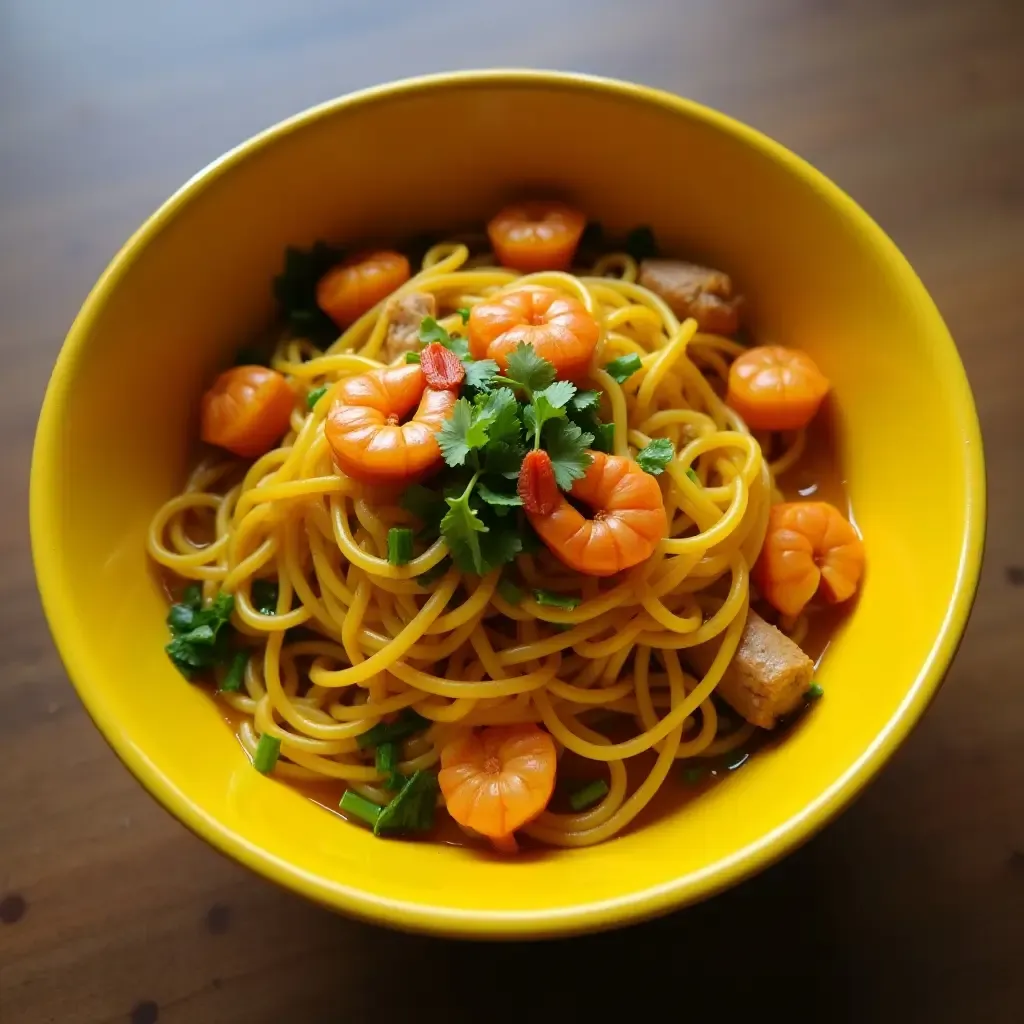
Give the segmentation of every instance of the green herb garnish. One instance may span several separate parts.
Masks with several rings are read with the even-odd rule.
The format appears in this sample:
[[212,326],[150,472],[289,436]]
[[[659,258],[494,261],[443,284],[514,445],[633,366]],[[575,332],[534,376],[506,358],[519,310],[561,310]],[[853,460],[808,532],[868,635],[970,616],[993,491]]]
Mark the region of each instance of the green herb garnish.
[[260,737],[253,760],[254,768],[263,774],[269,774],[275,766],[279,757],[281,744],[281,739],[264,733]]
[[407,564],[413,558],[413,551],[414,533],[412,529],[403,527],[391,527],[387,535],[387,560],[389,564],[399,566]]
[[238,651],[234,655],[221,683],[219,688],[220,692],[237,692],[243,687],[245,672],[250,654],[246,651]]
[[470,318],[470,308],[462,307],[456,310],[456,312],[459,316],[463,324],[467,324]]
[[451,562],[449,558],[445,557],[432,567],[414,578],[416,583],[422,587],[427,587],[445,575],[451,566]]
[[382,808],[353,790],[348,788],[342,796],[338,807],[344,812],[364,822],[371,827],[375,826],[377,821],[381,814]]
[[385,779],[385,787],[391,790],[396,790],[401,788],[404,782],[404,778],[398,771],[399,751],[398,742],[389,741],[377,745],[375,752],[375,768]]
[[700,485],[701,481],[695,469],[692,466],[687,468],[686,475],[690,480],[696,484]]
[[306,400],[307,409],[312,411],[320,400],[328,390],[328,386],[324,385],[311,390],[307,395]]
[[591,782],[572,793],[569,798],[570,807],[575,811],[580,812],[596,804],[606,796],[609,791],[608,783],[600,779]]
[[208,608],[194,605],[191,594],[189,602],[173,605],[169,611],[167,621],[173,637],[165,647],[168,656],[185,678],[191,680],[198,671],[224,664],[231,658],[230,641],[230,630],[226,629],[234,607],[234,597],[221,591]]
[[407,364],[419,364],[421,361],[421,357],[419,352],[407,351],[404,356],[404,362]]
[[356,738],[357,746],[361,749],[376,747],[383,743],[400,741],[426,729],[431,724],[429,720],[407,707],[401,711],[396,719],[389,723],[381,722]]
[[823,696],[824,692],[823,688],[818,683],[813,683],[805,693],[805,698],[810,701],[818,700]]
[[571,610],[579,606],[581,602],[581,598],[577,596],[557,593],[542,589],[535,589],[533,592],[534,599],[539,605]]
[[397,794],[381,811],[373,825],[373,833],[378,836],[385,834],[428,831],[433,827],[435,809],[439,790],[437,777],[432,771],[420,770],[407,779]]
[[660,475],[675,456],[675,448],[670,440],[663,438],[658,438],[653,440],[638,452],[635,460],[642,470],[652,475]]
[[613,452],[614,448],[615,430],[614,423],[603,423],[598,425],[592,445],[592,449],[607,453]]
[[615,359],[606,364],[604,368],[617,383],[622,384],[642,367],[642,361],[636,353],[631,353]]

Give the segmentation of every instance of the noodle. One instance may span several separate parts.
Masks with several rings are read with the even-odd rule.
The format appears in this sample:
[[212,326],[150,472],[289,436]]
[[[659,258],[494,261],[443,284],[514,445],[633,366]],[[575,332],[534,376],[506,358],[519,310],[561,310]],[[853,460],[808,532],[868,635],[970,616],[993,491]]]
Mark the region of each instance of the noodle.
[[[236,621],[252,652],[240,691],[222,696],[243,718],[239,737],[251,755],[261,734],[281,742],[276,774],[292,780],[341,779],[377,805],[388,802],[370,751],[360,749],[356,738],[388,715],[410,707],[432,723],[427,732],[404,744],[404,771],[436,765],[441,747],[457,726],[538,722],[566,749],[599,765],[609,784],[603,800],[580,814],[543,813],[523,831],[542,843],[573,848],[599,842],[619,832],[648,804],[676,760],[726,753],[748,740],[752,725],[722,734],[712,695],[738,645],[749,605],[749,572],[764,537],[776,474],[791,466],[803,452],[804,433],[794,434],[770,466],[755,439],[720,397],[728,362],[741,348],[729,339],[697,332],[695,320],[679,321],[662,299],[637,283],[637,261],[622,252],[605,255],[582,276],[550,271],[521,277],[511,270],[470,264],[467,246],[445,242],[429,250],[418,273],[396,292],[431,292],[442,309],[456,309],[528,282],[552,286],[577,298],[601,327],[595,366],[634,352],[642,365],[623,385],[599,368],[588,383],[604,392],[614,425],[615,454],[626,455],[657,437],[669,437],[678,453],[660,479],[672,530],[650,559],[610,580],[582,579],[547,552],[518,556],[518,570],[529,585],[583,594],[576,608],[551,607],[528,597],[512,606],[497,589],[498,571],[478,580],[453,568],[423,587],[415,578],[439,567],[448,552],[441,539],[401,567],[387,561],[387,529],[411,521],[407,513],[336,470],[321,427],[330,401],[292,415],[291,429],[277,449],[256,460],[240,480],[235,460],[209,461],[196,469],[182,493],[159,509],[148,532],[148,554],[177,577],[201,583],[208,598],[220,587],[236,595]],[[378,367],[388,323],[381,303],[353,323],[325,352],[291,336],[279,341],[271,366],[306,387],[331,386],[343,378]],[[723,640],[712,665],[701,679],[684,672],[678,651],[718,637]],[[262,578],[278,584],[277,614],[266,614],[254,605],[253,584]],[[630,793],[624,762],[649,750],[654,758],[648,774]],[[453,313],[438,321],[452,334],[465,335],[463,321]],[[618,742],[605,735],[609,716],[628,730]],[[806,631],[806,618],[788,625],[798,637]]]

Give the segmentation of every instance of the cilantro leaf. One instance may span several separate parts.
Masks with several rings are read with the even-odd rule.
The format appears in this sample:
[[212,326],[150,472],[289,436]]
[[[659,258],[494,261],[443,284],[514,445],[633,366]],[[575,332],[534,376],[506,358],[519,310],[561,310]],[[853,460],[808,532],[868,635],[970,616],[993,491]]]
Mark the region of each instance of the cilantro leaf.
[[554,366],[539,355],[533,346],[520,342],[516,349],[508,356],[504,377],[517,382],[530,391],[538,391],[548,387],[555,380],[556,374]]
[[462,321],[463,325],[469,322],[470,316],[470,309],[465,307],[459,307],[456,311]]
[[452,466],[463,465],[470,451],[484,447],[488,442],[487,422],[467,399],[461,398],[455,404],[452,415],[442,426],[437,436],[438,443],[447,465]]
[[517,479],[526,453],[525,447],[518,442],[512,444],[504,442],[491,442],[484,451],[484,469],[489,474],[500,475],[508,479]]
[[562,594],[536,588],[533,592],[534,599],[539,605],[571,610],[579,606],[581,600],[580,596]]
[[618,384],[622,384],[642,367],[641,359],[635,352],[619,357],[606,364],[604,368]]
[[509,388],[499,388],[485,396],[478,396],[476,403],[481,419],[486,423],[488,436],[491,442],[518,442],[521,438],[521,424],[519,418],[519,406]]
[[494,506],[503,506],[510,507],[521,506],[523,503],[521,498],[516,494],[511,494],[494,491],[482,481],[476,485],[476,491],[483,500],[488,504]]
[[221,591],[209,606],[196,608],[191,603],[174,605],[168,615],[168,624],[172,632],[172,639],[164,648],[170,659],[185,678],[191,680],[197,671],[228,663],[231,659],[229,620],[234,608],[234,599],[232,595]]
[[480,534],[488,532],[488,528],[469,504],[470,489],[469,488],[458,498],[446,498],[449,510],[441,521],[440,530],[454,562],[462,571],[485,575],[487,568],[481,548]]
[[465,372],[465,385],[476,389],[480,391],[489,390],[491,386],[490,382],[492,377],[497,373],[498,367],[495,361],[488,359],[482,360],[464,360]]
[[383,809],[377,817],[373,827],[374,834],[379,836],[385,833],[420,832],[428,831],[433,827],[435,810],[439,788],[437,777],[433,772],[421,769],[409,778],[395,796]]
[[675,450],[671,441],[665,438],[658,438],[653,440],[638,452],[635,460],[642,470],[652,475],[660,475],[675,456]]
[[522,550],[522,539],[519,532],[519,527],[513,524],[492,528],[480,538],[481,552],[488,572],[495,568],[513,561]]
[[592,434],[583,432],[577,425],[563,420],[557,420],[550,423],[544,434],[543,445],[551,460],[557,486],[564,491],[570,489],[573,481],[582,477],[593,460],[591,456],[586,450],[594,439]]
[[601,392],[593,390],[587,390],[585,391],[576,391],[572,397],[571,404],[572,410],[581,412],[592,409],[596,410],[599,404]]
[[425,344],[437,342],[447,346],[451,339],[447,330],[437,322],[435,318],[429,316],[423,318],[420,324],[419,331],[419,338]]

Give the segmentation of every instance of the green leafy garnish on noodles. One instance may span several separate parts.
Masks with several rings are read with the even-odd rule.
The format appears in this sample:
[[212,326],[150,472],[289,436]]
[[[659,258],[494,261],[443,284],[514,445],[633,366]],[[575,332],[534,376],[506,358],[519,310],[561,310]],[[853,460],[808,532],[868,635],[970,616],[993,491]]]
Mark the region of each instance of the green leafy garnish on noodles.
[[361,749],[368,749],[378,746],[383,743],[400,741],[426,729],[432,723],[428,720],[411,709],[407,708],[401,711],[395,720],[389,723],[381,722],[356,738],[357,746]]
[[451,562],[449,558],[445,557],[430,569],[415,577],[415,582],[420,586],[427,587],[445,575],[451,567]]
[[813,683],[805,693],[805,698],[810,701],[819,700],[824,694],[824,690],[819,684]]
[[522,589],[510,580],[503,577],[498,581],[497,590],[502,599],[512,606],[518,606],[523,599],[524,595]]
[[181,602],[170,607],[167,620],[173,639],[164,647],[170,659],[186,679],[192,680],[198,672],[228,663],[232,657],[229,622],[234,606],[234,597],[221,591],[208,607],[203,607],[192,593],[188,602]]
[[620,384],[624,383],[628,378],[641,369],[642,365],[640,357],[634,352],[615,359],[606,364],[604,368],[615,381]]
[[281,744],[280,738],[271,736],[263,733],[260,737],[254,756],[253,762],[255,769],[263,774],[269,774],[275,766],[279,757]]
[[319,240],[310,250],[302,250],[292,247],[286,248],[284,270],[273,280],[273,292],[289,327],[298,335],[319,344],[337,338],[339,331],[332,319],[319,308],[316,295],[317,284],[324,274],[343,259],[344,252]]
[[608,784],[603,780],[594,780],[571,794],[568,800],[573,811],[580,812],[596,804],[606,796],[609,791]]
[[375,752],[375,769],[384,776],[385,787],[391,790],[400,789],[404,782],[404,778],[398,770],[399,752],[398,742],[390,741],[377,745]]
[[220,692],[237,692],[243,687],[245,672],[250,654],[246,651],[238,651],[233,657],[219,687]]
[[465,307],[459,307],[456,311],[462,321],[463,324],[467,324],[470,318],[470,309]]
[[546,606],[569,610],[575,609],[581,602],[581,598],[577,596],[562,594],[542,589],[535,589],[533,592],[534,599],[538,605]]
[[419,352],[407,351],[404,356],[404,360],[406,364],[418,364],[422,361]]
[[695,469],[692,466],[687,468],[686,474],[689,479],[696,484],[700,485],[701,483],[700,479]]
[[328,386],[321,386],[312,390],[307,394],[306,401],[307,408],[311,411],[328,390]]
[[429,831],[433,826],[439,787],[437,777],[432,771],[420,770],[408,778],[397,794],[381,811],[373,825],[373,834],[380,836],[385,834]]
[[339,807],[342,811],[362,821],[371,827],[375,825],[383,809],[354,790],[347,789],[340,800]]
[[469,347],[468,342],[465,338],[450,335],[448,331],[432,317],[425,317],[421,322],[419,330],[419,338],[425,344],[436,342],[451,350],[464,361],[469,360]]
[[413,550],[414,534],[412,529],[401,527],[391,527],[387,535],[387,559],[389,564],[399,566],[407,564],[413,558]]
[[642,470],[652,475],[660,475],[675,456],[675,448],[670,440],[663,438],[658,438],[653,440],[638,452],[635,460]]

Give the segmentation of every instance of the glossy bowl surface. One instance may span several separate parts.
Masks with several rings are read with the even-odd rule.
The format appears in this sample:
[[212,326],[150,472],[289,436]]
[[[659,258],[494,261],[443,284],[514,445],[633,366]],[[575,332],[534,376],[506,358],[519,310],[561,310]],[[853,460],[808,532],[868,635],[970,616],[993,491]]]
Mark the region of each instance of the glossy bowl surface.
[[[284,886],[340,910],[393,926],[448,934],[504,936],[569,933],[628,922],[698,900],[763,867],[811,835],[863,788],[908,733],[939,686],[968,618],[981,560],[984,518],[983,458],[974,404],[955,346],[922,284],[893,244],[852,200],[798,157],[751,129],[689,101],[635,85],[552,72],[455,73],[382,86],[314,108],[257,136],[202,171],[161,207],[126,244],[92,291],[66,339],[46,395],[35,444],[30,495],[33,551],[45,609],[65,664],[89,712],[123,761],[166,807],[217,848]],[[270,283],[288,243],[394,237],[478,223],[523,189],[565,196],[613,230],[651,223],[668,252],[692,253],[733,274],[753,301],[758,335],[809,351],[833,382],[842,462],[870,567],[857,608],[829,649],[819,680],[827,693],[808,724],[683,810],[601,846],[505,860],[454,847],[379,840],[336,819],[289,788],[255,773],[207,694],[184,683],[163,654],[165,604],[143,551],[146,526],[157,507],[180,487],[195,449],[198,398],[212,373],[273,317]]]

